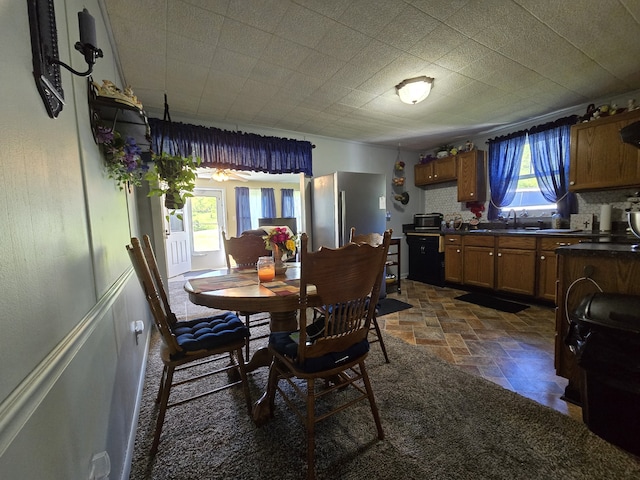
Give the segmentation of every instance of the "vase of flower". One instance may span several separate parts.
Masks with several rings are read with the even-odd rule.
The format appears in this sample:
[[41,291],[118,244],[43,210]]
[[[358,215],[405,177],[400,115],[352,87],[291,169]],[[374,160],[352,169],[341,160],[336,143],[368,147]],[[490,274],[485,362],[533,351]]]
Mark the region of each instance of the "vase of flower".
[[271,250],[275,265],[276,276],[284,274],[286,270],[286,266],[283,260],[283,255],[286,254],[289,256],[295,254],[296,248],[296,236],[286,227],[275,227],[270,231],[268,235],[264,236],[265,246],[268,250]]
[[282,259],[284,252],[282,248],[278,245],[274,243],[272,246],[272,252],[275,268],[275,274],[280,275],[284,274],[286,270],[286,265]]

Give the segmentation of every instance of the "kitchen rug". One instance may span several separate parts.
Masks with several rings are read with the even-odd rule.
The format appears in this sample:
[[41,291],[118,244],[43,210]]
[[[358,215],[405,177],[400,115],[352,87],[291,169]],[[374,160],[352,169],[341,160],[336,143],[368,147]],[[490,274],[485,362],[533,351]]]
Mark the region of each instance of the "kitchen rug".
[[379,306],[377,314],[378,317],[403,310],[408,309],[414,306],[396,299],[390,298],[385,298],[379,301]]
[[474,293],[469,293],[454,298],[463,301],[509,313],[517,313],[525,309],[529,308],[529,305],[518,303],[497,298],[493,296],[484,294]]

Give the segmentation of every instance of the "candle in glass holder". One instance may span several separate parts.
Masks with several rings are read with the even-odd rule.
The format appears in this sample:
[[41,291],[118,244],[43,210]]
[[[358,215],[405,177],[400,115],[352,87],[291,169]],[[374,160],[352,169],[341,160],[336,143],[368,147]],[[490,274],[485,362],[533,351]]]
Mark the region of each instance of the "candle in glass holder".
[[258,277],[260,282],[268,282],[273,280],[275,276],[275,265],[272,257],[265,256],[263,257],[259,257],[257,264]]

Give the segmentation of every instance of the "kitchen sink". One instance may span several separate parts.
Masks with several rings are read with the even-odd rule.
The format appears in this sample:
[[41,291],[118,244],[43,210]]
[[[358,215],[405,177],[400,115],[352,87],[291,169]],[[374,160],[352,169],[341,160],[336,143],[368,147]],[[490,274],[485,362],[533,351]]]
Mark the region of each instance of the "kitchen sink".
[[484,233],[491,232],[494,230],[490,229],[474,229],[467,231],[470,233]]

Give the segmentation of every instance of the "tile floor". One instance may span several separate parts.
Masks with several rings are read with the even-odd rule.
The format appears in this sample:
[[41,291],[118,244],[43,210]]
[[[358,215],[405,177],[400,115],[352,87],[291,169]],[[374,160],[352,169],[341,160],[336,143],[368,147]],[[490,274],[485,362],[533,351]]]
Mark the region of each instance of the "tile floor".
[[554,374],[554,330],[555,320],[553,307],[534,304],[517,314],[506,313],[453,299],[467,292],[447,287],[438,287],[408,280],[401,280],[402,293],[389,292],[389,296],[413,304],[414,308],[380,317],[380,325],[387,333],[424,348],[448,362],[567,415],[582,421],[581,408],[561,399],[567,380]]

